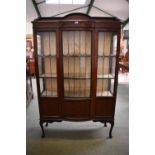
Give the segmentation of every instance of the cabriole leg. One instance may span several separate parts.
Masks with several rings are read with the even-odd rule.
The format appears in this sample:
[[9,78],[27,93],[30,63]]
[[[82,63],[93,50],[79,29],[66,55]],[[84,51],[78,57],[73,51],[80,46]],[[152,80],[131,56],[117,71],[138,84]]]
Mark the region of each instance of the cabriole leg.
[[43,125],[43,121],[40,121],[40,126],[42,130],[42,136],[40,137],[44,138],[45,136]]
[[48,126],[48,122],[47,121],[45,126],[47,127]]
[[109,138],[112,138],[112,132],[114,124],[114,121],[111,121],[110,123],[111,125],[109,133]]

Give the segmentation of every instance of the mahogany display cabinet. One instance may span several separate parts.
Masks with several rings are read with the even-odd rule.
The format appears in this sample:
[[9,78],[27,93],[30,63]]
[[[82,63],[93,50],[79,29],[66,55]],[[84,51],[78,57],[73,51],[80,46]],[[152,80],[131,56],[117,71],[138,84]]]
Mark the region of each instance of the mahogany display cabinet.
[[36,76],[38,96],[40,119],[40,124],[42,131],[42,137],[45,137],[44,128],[44,123],[48,124],[56,121],[60,122],[64,120],[75,121],[87,121],[89,120],[102,122],[107,127],[106,123],[110,123],[109,139],[112,137],[112,131],[114,124],[114,119],[118,78],[118,59],[120,47],[120,34],[121,22],[115,18],[109,18],[91,17],[87,15],[79,13],[73,13],[75,14],[70,14],[64,17],[47,17],[35,19],[32,23],[33,23],[34,44]]

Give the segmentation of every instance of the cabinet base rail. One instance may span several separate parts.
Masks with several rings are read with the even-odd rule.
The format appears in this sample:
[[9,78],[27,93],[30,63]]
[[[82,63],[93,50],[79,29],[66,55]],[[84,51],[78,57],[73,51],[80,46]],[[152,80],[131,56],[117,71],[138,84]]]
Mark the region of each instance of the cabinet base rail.
[[[40,128],[41,126],[42,133],[41,137],[44,138],[45,137],[44,124],[45,122],[45,126],[48,127],[48,123],[58,122],[62,122],[64,120],[40,120]],[[108,123],[112,126],[110,126],[109,135],[110,140],[112,137],[112,132],[114,125],[114,120],[92,120],[95,122],[99,122],[104,123],[104,127],[107,127],[107,123]]]

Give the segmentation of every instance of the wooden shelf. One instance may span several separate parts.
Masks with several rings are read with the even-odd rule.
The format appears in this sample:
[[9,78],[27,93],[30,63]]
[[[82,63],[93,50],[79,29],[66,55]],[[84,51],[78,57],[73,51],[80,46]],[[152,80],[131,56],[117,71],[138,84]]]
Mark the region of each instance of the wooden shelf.
[[87,73],[85,74],[75,73],[71,73],[67,74],[69,73],[64,73],[64,78],[67,79],[91,79],[91,75]]
[[57,78],[57,75],[55,74],[42,74],[38,77],[43,78]]
[[74,55],[63,55],[63,57],[90,57],[91,59],[91,55],[78,55],[72,54]]
[[109,91],[97,91],[96,95],[97,97],[108,96],[113,96],[111,92]]
[[43,97],[57,97],[57,92],[55,91],[46,91],[46,90],[42,92],[41,95]]
[[38,57],[43,57],[52,58],[56,58],[56,55],[49,55],[39,54]]
[[84,92],[80,91],[81,92],[67,91],[65,89],[65,92],[64,97],[67,98],[78,98],[79,97],[86,98],[90,97],[90,92],[89,91],[91,90],[82,91]]
[[103,75],[99,74],[101,75],[97,75],[97,79],[114,79],[116,77],[112,74],[105,74]]
[[97,56],[102,58],[105,57],[116,57],[116,54],[113,54],[109,55],[99,55]]

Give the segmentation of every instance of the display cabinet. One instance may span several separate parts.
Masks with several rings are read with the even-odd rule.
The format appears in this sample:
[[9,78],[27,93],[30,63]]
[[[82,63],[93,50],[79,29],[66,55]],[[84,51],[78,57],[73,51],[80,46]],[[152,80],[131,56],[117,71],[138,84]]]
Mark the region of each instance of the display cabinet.
[[40,124],[42,131],[42,137],[45,136],[43,123],[46,123],[46,127],[50,123],[57,121],[69,120],[70,121],[85,121],[90,120],[95,121],[99,121],[105,124],[110,123],[111,125],[109,133],[109,137],[112,138],[112,131],[114,124],[114,117],[116,100],[118,75],[118,62],[120,38],[120,21],[115,18],[107,18],[91,17],[85,14],[75,13],[76,14],[71,14],[64,17],[40,18],[33,21],[34,45],[35,56],[38,97],[40,117]]

